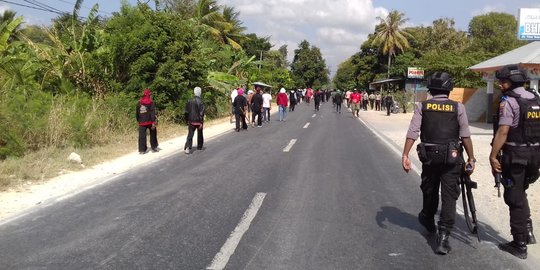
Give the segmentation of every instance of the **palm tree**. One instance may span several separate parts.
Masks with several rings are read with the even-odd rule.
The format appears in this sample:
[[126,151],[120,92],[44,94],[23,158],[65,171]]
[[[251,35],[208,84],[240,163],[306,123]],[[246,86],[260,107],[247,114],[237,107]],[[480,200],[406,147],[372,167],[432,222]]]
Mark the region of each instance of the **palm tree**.
[[225,6],[223,10],[223,17],[224,21],[228,23],[227,28],[222,30],[222,40],[226,43],[230,45],[235,49],[241,49],[241,45],[238,42],[247,37],[243,33],[246,29],[246,27],[242,26],[242,23],[239,18],[240,13],[232,7]]
[[386,18],[377,17],[380,23],[376,28],[376,33],[372,44],[379,46],[382,50],[383,54],[388,54],[388,72],[387,77],[390,78],[390,70],[391,60],[392,56],[395,56],[397,51],[403,51],[410,47],[407,37],[410,37],[410,34],[400,29],[409,19],[404,17],[404,13],[393,10],[388,15]]
[[235,11],[233,7],[225,7],[222,14],[221,9],[222,7],[217,4],[217,0],[199,0],[195,9],[195,14],[192,19],[207,33],[217,41],[223,44],[228,44],[237,50],[241,49],[239,42],[243,37],[243,32],[246,28],[242,26],[242,22],[238,19],[239,13]]

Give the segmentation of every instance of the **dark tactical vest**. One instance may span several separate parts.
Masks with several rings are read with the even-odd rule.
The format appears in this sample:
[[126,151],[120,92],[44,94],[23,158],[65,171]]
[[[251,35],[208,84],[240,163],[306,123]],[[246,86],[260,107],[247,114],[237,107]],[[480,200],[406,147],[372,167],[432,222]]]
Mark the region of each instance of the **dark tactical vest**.
[[458,103],[450,100],[431,100],[422,101],[422,118],[420,138],[423,143],[446,144],[459,141]]
[[517,94],[512,91],[508,91],[505,95],[515,98],[520,108],[520,114],[519,119],[518,126],[514,128],[512,127],[510,128],[507,140],[507,142],[511,142],[519,144],[529,144],[540,143],[540,100],[536,95],[530,99],[523,98],[518,94]]

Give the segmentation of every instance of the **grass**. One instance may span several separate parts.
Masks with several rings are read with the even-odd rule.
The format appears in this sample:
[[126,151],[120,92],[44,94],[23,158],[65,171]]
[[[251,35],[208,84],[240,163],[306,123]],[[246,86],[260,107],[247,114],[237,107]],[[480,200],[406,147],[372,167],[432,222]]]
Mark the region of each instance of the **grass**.
[[[29,184],[37,182],[44,182],[54,177],[68,172],[81,170],[122,156],[137,151],[137,144],[138,128],[134,126],[133,131],[126,136],[122,135],[115,135],[112,143],[84,149],[66,148],[61,149],[55,148],[49,148],[30,153],[20,158],[9,158],[0,162],[0,190],[4,190],[19,187],[24,184]],[[158,141],[162,142],[188,133],[185,125],[173,124],[161,124],[158,127]],[[67,158],[71,152],[75,152],[81,156],[84,165],[68,161]],[[225,118],[211,121],[208,121],[207,126],[224,121]],[[179,145],[179,150],[183,147]]]

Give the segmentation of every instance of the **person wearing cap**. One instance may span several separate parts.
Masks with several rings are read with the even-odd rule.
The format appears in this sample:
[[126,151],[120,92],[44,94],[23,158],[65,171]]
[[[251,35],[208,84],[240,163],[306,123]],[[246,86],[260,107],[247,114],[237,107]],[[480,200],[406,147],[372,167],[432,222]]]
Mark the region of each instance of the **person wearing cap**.
[[[526,192],[530,184],[534,183],[539,178],[540,158],[540,102],[538,97],[524,88],[524,84],[528,81],[525,71],[517,65],[507,65],[496,71],[495,76],[499,83],[503,95],[501,99],[498,112],[494,120],[494,136],[489,159],[494,177],[498,172],[502,176],[501,183],[504,188],[504,201],[508,205],[510,216],[510,227],[513,241],[499,245],[500,249],[522,259],[527,259],[527,245],[536,243],[532,224],[531,215]],[[502,150],[502,155],[500,159],[496,158]]]
[[184,115],[188,126],[188,134],[186,138],[186,142],[184,148],[185,154],[190,154],[192,149],[193,137],[196,129],[197,131],[197,150],[203,150],[204,137],[203,136],[203,125],[205,113],[205,107],[204,103],[201,98],[201,94],[202,90],[200,87],[194,87],[194,97],[187,102]]
[[[474,171],[476,159],[474,157],[473,146],[465,108],[463,104],[448,99],[449,92],[453,89],[453,82],[451,76],[445,72],[436,72],[429,77],[427,88],[433,97],[417,105],[408,129],[402,155],[402,167],[407,174],[411,168],[411,162],[408,155],[416,139],[420,136],[421,142],[417,146],[418,157],[422,163],[421,183],[420,187],[423,195],[423,206],[418,216],[419,223],[424,226],[429,233],[434,233],[438,232],[436,253],[442,255],[448,254],[451,250],[449,242],[449,237],[455,223],[456,207],[456,201],[460,195],[459,180],[465,163],[463,159],[462,150],[463,145],[468,156],[467,165],[469,175]],[[439,186],[442,204],[437,228],[435,225],[435,215],[437,211],[439,202]]]
[[240,125],[241,123],[241,128],[245,130],[248,128],[246,121],[246,114],[248,105],[246,97],[242,94],[244,94],[244,90],[240,88],[238,91],[238,95],[234,98],[233,104],[235,115],[236,121],[235,125],[235,129],[238,133],[240,130]]
[[286,121],[286,117],[288,102],[288,97],[286,93],[286,89],[285,88],[281,88],[276,98],[276,102],[279,107],[279,117],[278,121]]
[[150,136],[150,144],[153,153],[159,151],[158,147],[157,132],[157,123],[156,108],[154,103],[151,97],[151,93],[150,89],[145,89],[143,92],[143,97],[139,101],[136,107],[136,120],[138,121],[139,129],[138,146],[139,154],[145,154],[147,151],[147,130],[149,130]]

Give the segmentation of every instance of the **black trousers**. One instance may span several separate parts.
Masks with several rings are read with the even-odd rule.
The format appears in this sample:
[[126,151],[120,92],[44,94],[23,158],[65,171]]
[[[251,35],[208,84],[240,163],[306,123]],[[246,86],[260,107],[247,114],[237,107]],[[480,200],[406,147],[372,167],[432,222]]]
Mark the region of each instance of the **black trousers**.
[[139,152],[146,152],[148,148],[147,147],[147,131],[149,128],[150,132],[150,142],[151,148],[157,148],[158,146],[157,133],[157,128],[152,129],[152,125],[147,125],[145,126],[139,126],[139,133],[138,146]]
[[255,119],[257,116],[257,125],[260,126],[262,125],[262,113],[260,109],[256,109],[258,110],[253,110],[252,113],[252,123],[255,123]]
[[341,111],[342,104],[340,103],[336,103],[336,112],[340,113]]
[[502,183],[504,187],[504,202],[509,206],[511,234],[514,236],[522,234],[527,234],[527,220],[530,216],[530,210],[526,192],[530,184],[538,179],[538,170],[540,166],[540,147],[513,147],[505,145],[503,149],[502,168]]
[[247,125],[245,117],[245,115],[240,113],[235,113],[235,117],[236,121],[235,122],[236,130],[240,130],[240,124],[242,128],[243,129],[247,129]]
[[442,202],[439,222],[438,225],[449,230],[453,228],[455,222],[456,208],[456,201],[460,194],[459,180],[461,172],[461,164],[457,165],[422,165],[422,170],[421,177],[422,181],[420,187],[423,194],[423,207],[422,212],[428,217],[434,217],[438,209],[439,197],[439,186],[441,190],[441,202]]
[[391,115],[390,114],[391,106],[393,104],[386,104],[387,116]]
[[185,147],[184,145],[184,150],[193,148],[192,147],[193,139],[195,131],[196,129],[197,131],[197,149],[201,149],[203,146],[204,141],[203,132],[203,127],[201,126],[196,126],[189,124],[188,125],[188,134],[186,140]]

